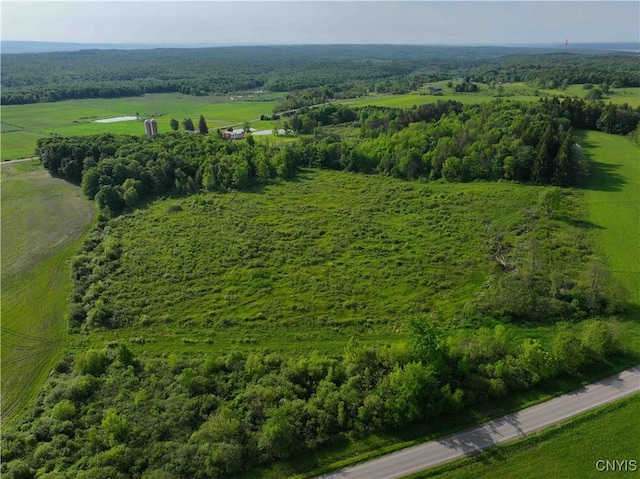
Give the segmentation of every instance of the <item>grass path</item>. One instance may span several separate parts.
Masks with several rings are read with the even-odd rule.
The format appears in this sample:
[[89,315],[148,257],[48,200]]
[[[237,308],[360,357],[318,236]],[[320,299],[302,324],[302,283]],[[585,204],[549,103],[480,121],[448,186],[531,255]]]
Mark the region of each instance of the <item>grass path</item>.
[[1,362],[2,420],[11,420],[37,393],[39,386],[51,369],[61,348],[66,344],[67,338],[64,316],[67,296],[71,286],[67,263],[76,250],[80,239],[87,230],[93,216],[93,205],[82,197],[78,188],[62,180],[52,178],[36,163],[24,162],[2,166],[2,247]]
[[586,186],[586,199],[591,223],[595,226],[595,240],[598,250],[605,255],[610,269],[629,289],[630,300],[635,306],[640,307],[640,148],[630,140],[622,137],[589,131],[580,133],[580,141],[591,164],[592,172]]

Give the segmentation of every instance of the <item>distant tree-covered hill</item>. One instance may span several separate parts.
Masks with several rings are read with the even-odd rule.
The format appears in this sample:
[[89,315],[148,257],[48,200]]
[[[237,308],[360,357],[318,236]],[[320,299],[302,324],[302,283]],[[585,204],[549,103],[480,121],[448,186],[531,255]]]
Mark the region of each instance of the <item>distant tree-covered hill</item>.
[[94,49],[43,53],[3,54],[1,59],[2,75],[2,105],[58,101],[68,99],[125,97],[147,93],[176,92],[193,95],[202,95],[256,89],[288,91],[321,86],[340,87],[356,84],[371,84],[382,79],[396,79],[404,81],[413,76],[424,82],[469,75],[488,81],[537,81],[544,87],[583,82],[616,84],[620,86],[640,86],[640,68],[635,55],[622,53],[602,55],[558,54],[556,48],[450,47],[383,45],[305,45],[299,46],[257,46],[202,48],[164,48],[141,50],[106,50]]

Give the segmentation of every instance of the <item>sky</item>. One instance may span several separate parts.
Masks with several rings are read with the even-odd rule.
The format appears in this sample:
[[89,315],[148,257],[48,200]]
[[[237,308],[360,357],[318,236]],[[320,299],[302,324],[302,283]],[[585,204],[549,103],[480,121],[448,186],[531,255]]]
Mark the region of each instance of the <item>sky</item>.
[[479,1],[260,1],[115,1],[107,2],[87,0],[62,2],[54,1],[39,2],[1,0],[1,40],[45,41],[88,43],[274,44],[388,43],[393,44],[504,44],[563,43],[568,39],[570,43],[613,42],[640,42],[640,1]]

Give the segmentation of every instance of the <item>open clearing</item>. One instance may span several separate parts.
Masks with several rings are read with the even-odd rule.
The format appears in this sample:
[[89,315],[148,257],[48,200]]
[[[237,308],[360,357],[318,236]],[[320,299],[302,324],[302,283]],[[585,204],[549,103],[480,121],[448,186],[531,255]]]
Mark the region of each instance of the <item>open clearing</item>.
[[[159,132],[170,131],[170,120],[174,118],[179,121],[188,117],[196,121],[203,114],[211,130],[258,119],[262,115],[271,116],[276,100],[283,93],[266,93],[250,98],[245,96],[231,101],[229,96],[210,96],[196,97],[183,94],[172,93],[168,94],[151,94],[129,98],[72,100],[50,103],[2,106],[1,160],[8,160],[33,156],[37,139],[53,134],[68,135],[86,135],[106,132],[144,135],[143,119],[157,117]],[[471,104],[494,101],[498,96],[498,89],[480,83],[480,91],[476,93],[456,93],[445,86],[446,82],[433,83],[443,87],[442,95],[428,95],[428,85],[415,92],[399,95],[372,95],[352,100],[342,100],[338,102],[356,106],[370,105],[403,108],[440,101],[453,100],[466,104]],[[510,100],[537,101],[536,90],[522,83],[499,85],[505,98]],[[628,103],[633,107],[640,106],[640,88],[611,89],[604,102]],[[537,95],[575,96],[583,98],[587,91],[580,85],[571,85],[565,90],[540,90]],[[140,114],[140,120],[104,123],[97,121],[107,118],[136,115]],[[260,131],[274,128],[270,121],[255,121],[251,125]]]
[[67,262],[76,251],[79,239],[87,230],[93,216],[93,204],[82,197],[80,189],[62,180],[52,178],[34,161],[2,166],[2,294],[2,377],[3,419],[11,416],[37,393],[39,384],[48,373],[56,356],[66,339],[66,326],[63,320],[70,280]]
[[[636,476],[634,471],[602,472],[596,469],[595,464],[598,459],[636,460],[640,468],[637,444],[637,432],[640,427],[640,396],[636,395],[611,405],[583,415],[576,419],[535,436],[512,445],[498,447],[475,458],[462,460],[412,477],[419,478],[436,477],[446,479],[464,478],[567,477],[595,478]],[[579,139],[591,164],[591,174],[585,185],[585,197],[597,251],[604,255],[613,274],[622,281],[629,291],[630,310],[627,316],[630,327],[626,342],[633,351],[640,351],[640,337],[637,316],[640,304],[640,175],[639,147],[628,139],[593,131],[579,132]]]
[[[604,96],[603,101],[607,103],[621,104],[628,103],[631,107],[636,108],[640,106],[640,87],[626,87],[624,88],[611,88],[608,93]],[[582,85],[569,85],[566,90],[562,91],[566,94],[573,95],[583,99],[589,92],[589,90],[585,90]],[[598,85],[594,85],[594,88],[599,88]]]
[[[538,188],[512,184],[433,185],[333,171],[307,170],[295,181],[264,187],[252,192],[201,195],[184,199],[166,199],[114,221],[112,238],[126,251],[105,292],[118,316],[129,325],[124,331],[92,332],[91,338],[103,340],[143,335],[150,349],[211,350],[235,347],[340,351],[352,334],[366,341],[387,341],[404,337],[406,315],[438,310],[449,316],[468,301],[481,285],[492,263],[485,253],[485,237],[477,231],[488,218],[507,228],[520,221],[521,210],[537,202]],[[177,335],[176,324],[183,325]]]
[[580,140],[590,161],[592,172],[585,186],[590,219],[593,224],[600,226],[594,233],[597,246],[606,257],[613,274],[622,280],[629,290],[631,300],[640,308],[640,159],[639,148],[630,140],[617,136],[592,131],[580,133]]
[[[174,118],[181,122],[184,118],[191,117],[196,124],[200,115],[204,115],[211,130],[217,128],[256,119],[263,115],[271,115],[275,102],[272,98],[277,95],[230,101],[228,97],[198,97],[180,94],[150,94],[139,97],[112,99],[91,99],[21,105],[2,105],[2,133],[1,150],[2,161],[32,156],[34,152],[37,139],[51,134],[70,135],[86,135],[100,133],[144,134],[143,119],[156,117],[160,133],[170,131],[170,120]],[[106,123],[98,123],[94,120],[123,116],[134,116],[138,113],[141,120]]]

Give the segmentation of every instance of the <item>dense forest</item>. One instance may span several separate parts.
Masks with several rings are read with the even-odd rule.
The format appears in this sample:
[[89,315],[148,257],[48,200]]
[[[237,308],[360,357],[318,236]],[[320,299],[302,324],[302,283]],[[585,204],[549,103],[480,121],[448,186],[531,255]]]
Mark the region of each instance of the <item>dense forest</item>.
[[349,92],[355,94],[363,89],[382,92],[401,92],[417,81],[425,82],[467,76],[486,82],[505,82],[524,81],[544,87],[556,87],[576,83],[608,84],[621,87],[640,86],[640,68],[635,56],[622,54],[597,55],[589,54],[557,54],[548,49],[485,47],[457,47],[336,45],[332,46],[280,46],[207,48],[201,49],[111,50],[86,50],[67,52],[2,55],[1,101],[2,105],[60,101],[66,99],[123,97],[151,93],[178,92],[191,95],[203,95],[255,90],[281,92],[317,87],[330,87],[334,93]]

